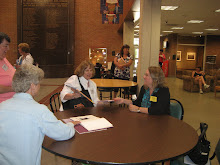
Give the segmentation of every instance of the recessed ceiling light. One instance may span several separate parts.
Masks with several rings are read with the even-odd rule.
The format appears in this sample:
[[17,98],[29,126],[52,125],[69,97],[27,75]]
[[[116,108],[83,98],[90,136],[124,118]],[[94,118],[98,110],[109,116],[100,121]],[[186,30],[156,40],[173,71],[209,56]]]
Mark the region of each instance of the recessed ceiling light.
[[161,31],[167,33],[172,33],[174,31]]
[[211,31],[216,31],[220,29],[206,29],[204,30]]
[[215,10],[215,12],[220,12],[220,9],[216,9],[218,10]]
[[192,32],[192,34],[203,34],[203,32]]
[[174,10],[178,8],[178,6],[161,6],[161,10]]
[[185,27],[173,27],[170,29],[178,29],[176,30],[180,29],[183,29]]
[[189,20],[191,21],[187,21],[187,23],[201,23],[205,21],[202,20]]

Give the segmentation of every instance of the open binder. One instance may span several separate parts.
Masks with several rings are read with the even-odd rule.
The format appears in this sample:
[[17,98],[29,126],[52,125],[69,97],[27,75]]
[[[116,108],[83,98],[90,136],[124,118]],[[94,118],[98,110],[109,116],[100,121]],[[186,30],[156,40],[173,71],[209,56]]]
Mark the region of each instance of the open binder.
[[[80,134],[93,132],[105,130],[108,128],[114,127],[113,126],[108,120],[104,118],[100,118],[92,115],[87,115],[85,116],[72,117],[69,119],[74,121],[78,121],[82,122],[78,125],[76,125],[74,126],[76,131]],[[62,120],[64,121],[67,119]]]

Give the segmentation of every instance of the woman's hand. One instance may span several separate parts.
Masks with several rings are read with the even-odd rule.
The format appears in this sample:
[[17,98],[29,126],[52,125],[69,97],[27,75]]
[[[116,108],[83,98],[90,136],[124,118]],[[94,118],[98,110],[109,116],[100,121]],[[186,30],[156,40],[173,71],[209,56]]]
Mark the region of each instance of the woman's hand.
[[72,94],[72,99],[76,99],[82,96],[81,95],[79,92],[76,92]]
[[70,122],[74,124],[74,126],[80,124],[82,122],[78,121],[72,121]]
[[118,98],[115,98],[113,99],[116,104],[120,104],[124,103],[124,99],[122,98],[116,97]]
[[76,99],[80,97],[81,97],[81,95],[79,91],[73,88],[70,89],[74,92],[72,95],[72,99]]
[[139,112],[138,109],[139,107],[135,105],[131,104],[129,104],[129,110],[132,112]]

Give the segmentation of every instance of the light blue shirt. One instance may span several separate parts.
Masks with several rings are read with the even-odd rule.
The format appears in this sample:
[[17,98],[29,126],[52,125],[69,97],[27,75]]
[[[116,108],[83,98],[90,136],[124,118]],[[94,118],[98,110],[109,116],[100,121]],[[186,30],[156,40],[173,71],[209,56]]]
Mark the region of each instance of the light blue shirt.
[[40,165],[41,161],[41,151],[42,143],[45,135],[56,140],[66,140],[74,136],[75,133],[74,126],[72,123],[65,124],[61,121],[57,119],[51,111],[44,105],[37,103],[32,97],[32,96],[26,93],[16,93],[12,98],[1,103],[0,104],[0,165]]

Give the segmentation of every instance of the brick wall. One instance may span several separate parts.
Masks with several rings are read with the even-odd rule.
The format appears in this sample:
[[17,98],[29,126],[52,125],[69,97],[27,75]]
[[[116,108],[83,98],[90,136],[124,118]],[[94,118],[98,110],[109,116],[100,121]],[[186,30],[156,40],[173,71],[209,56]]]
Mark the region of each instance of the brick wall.
[[17,59],[17,0],[1,0],[0,3],[0,12],[1,10],[0,19],[0,31],[5,33],[8,34],[11,39],[10,48],[10,49],[7,54],[7,59],[11,62],[9,63],[14,64],[16,59]]
[[[120,47],[122,46],[122,34],[118,33],[118,31],[119,25],[122,20],[120,19],[118,24],[102,24],[102,14],[100,14],[100,0],[75,0],[75,50],[74,52],[75,56],[73,59],[75,66],[79,65],[81,61],[82,61],[89,58],[89,48],[107,48],[107,60],[108,62],[113,60],[112,51],[116,51],[116,53],[120,51]],[[126,1],[123,2],[126,3]]]

